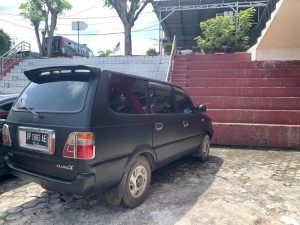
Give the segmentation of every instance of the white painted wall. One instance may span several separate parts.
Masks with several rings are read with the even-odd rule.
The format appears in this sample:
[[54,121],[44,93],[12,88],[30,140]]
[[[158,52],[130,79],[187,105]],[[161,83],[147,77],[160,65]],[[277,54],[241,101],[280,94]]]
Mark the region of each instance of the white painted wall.
[[280,0],[276,6],[276,10],[272,13],[271,18],[267,23],[265,28],[262,33],[261,37],[258,38],[257,44],[252,47],[249,51],[251,54],[253,60],[300,60],[300,0]]
[[106,57],[78,58],[62,58],[40,59],[29,59],[25,60],[15,67],[0,80],[0,93],[20,93],[29,82],[25,76],[23,72],[31,69],[50,66],[73,65],[88,65],[100,68],[103,70],[111,70],[119,72],[127,73],[139,76],[165,81],[166,79],[168,68],[169,66],[170,56],[122,56],[120,57]]

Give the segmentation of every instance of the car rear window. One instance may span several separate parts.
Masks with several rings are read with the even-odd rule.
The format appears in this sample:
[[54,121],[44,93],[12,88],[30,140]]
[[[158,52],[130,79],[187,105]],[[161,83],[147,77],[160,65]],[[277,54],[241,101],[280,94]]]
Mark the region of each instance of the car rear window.
[[46,82],[42,82],[40,79],[38,83],[31,82],[29,85],[19,98],[14,106],[14,110],[17,110],[29,108],[36,111],[48,111],[65,112],[69,112],[80,111],[83,107],[88,87],[89,76],[82,76],[81,78],[69,80],[65,78],[47,79],[46,78]]

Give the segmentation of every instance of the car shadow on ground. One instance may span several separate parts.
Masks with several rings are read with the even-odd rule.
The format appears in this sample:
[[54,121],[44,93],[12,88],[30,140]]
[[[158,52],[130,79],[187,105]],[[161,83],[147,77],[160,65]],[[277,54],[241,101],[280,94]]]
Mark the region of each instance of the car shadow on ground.
[[[66,198],[65,195],[56,192],[48,191],[41,189],[40,196],[36,196],[33,200],[27,201],[23,204],[18,206],[18,214],[21,215],[18,219],[18,224],[44,223],[46,219],[47,224],[66,224],[66,220],[70,224],[77,224],[81,223],[88,224],[128,224],[132,225],[137,224],[162,224],[166,225],[173,224],[180,220],[191,208],[197,204],[201,204],[201,197],[213,183],[216,175],[223,163],[223,159],[216,156],[210,156],[207,162],[203,163],[190,156],[186,156],[153,172],[152,177],[152,182],[149,195],[143,204],[134,209],[128,209],[121,206],[111,206],[106,203],[100,195],[95,195],[86,197],[76,196],[70,196]],[[16,221],[10,221],[7,219],[14,207],[12,206],[4,212],[0,213],[6,224],[15,224]]]
[[28,183],[29,182],[20,179],[10,174],[8,174],[0,176],[0,195],[6,192],[8,192],[20,187]]

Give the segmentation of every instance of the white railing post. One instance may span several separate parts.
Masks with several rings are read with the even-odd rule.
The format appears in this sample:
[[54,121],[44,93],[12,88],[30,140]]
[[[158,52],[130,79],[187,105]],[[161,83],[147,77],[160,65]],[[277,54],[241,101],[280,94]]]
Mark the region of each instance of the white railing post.
[[174,56],[177,52],[176,39],[176,35],[174,35],[172,46],[172,48],[170,56],[169,68],[168,69],[166,81],[169,82],[171,82],[171,78],[173,70],[173,66]]

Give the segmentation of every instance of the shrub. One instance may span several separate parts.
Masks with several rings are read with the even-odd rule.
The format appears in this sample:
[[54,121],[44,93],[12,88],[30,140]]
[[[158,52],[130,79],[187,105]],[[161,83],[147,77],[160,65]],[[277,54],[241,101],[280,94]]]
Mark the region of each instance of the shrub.
[[163,44],[163,46],[165,53],[170,53],[172,49],[172,43],[171,42],[167,42]]
[[245,50],[250,40],[249,33],[252,26],[252,19],[255,13],[255,8],[249,8],[241,11],[233,17],[225,16],[218,16],[200,23],[200,27],[204,34],[195,38],[198,47],[206,52],[209,48],[217,51],[227,50],[237,50],[235,51]]
[[146,55],[151,56],[156,56],[157,54],[156,49],[154,48],[149,48],[146,53]]

